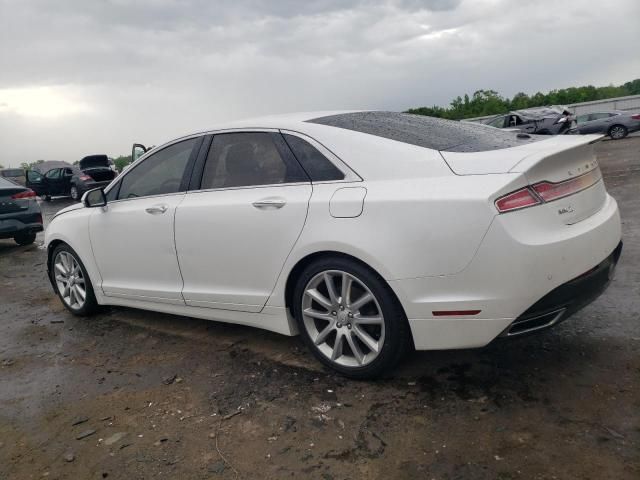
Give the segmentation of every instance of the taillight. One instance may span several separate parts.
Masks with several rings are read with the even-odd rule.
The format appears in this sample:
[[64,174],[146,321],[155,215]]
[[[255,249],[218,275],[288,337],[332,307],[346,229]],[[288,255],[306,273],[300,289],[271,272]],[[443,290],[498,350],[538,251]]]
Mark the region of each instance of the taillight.
[[578,177],[555,183],[546,181],[540,182],[530,186],[525,187],[501,197],[495,201],[495,205],[500,213],[504,213],[529,207],[559,199],[577,193],[590,187],[596,183],[601,179],[601,171],[597,168]]
[[533,185],[532,188],[543,201],[548,202],[574,194],[591,186],[598,182],[601,177],[600,171],[598,168],[578,177],[556,183],[548,182],[541,182]]
[[631,115],[631,119],[638,120],[640,120],[640,114],[633,114],[635,115]]
[[83,181],[91,181],[94,179],[88,175],[85,174],[80,176],[79,179]]
[[534,196],[527,186],[526,187],[501,197],[495,201],[495,205],[499,212],[502,213],[529,207],[542,203],[541,200]]
[[13,199],[17,199],[34,198],[37,196],[35,192],[31,189],[15,194],[10,197]]

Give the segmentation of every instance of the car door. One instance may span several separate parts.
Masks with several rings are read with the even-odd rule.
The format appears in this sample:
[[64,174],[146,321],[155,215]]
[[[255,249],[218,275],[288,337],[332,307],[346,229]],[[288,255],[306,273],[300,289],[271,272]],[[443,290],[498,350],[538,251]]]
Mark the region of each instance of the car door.
[[43,175],[39,172],[35,170],[26,170],[26,186],[34,191],[39,196],[43,196],[47,195],[47,190],[45,180]]
[[64,195],[64,168],[55,168],[46,172],[44,176],[44,182],[46,186],[47,194],[51,196]]
[[196,190],[188,192],[184,200],[177,208],[175,225],[176,247],[184,283],[183,296],[187,305],[258,313],[267,301],[285,262],[304,226],[312,187],[308,178],[278,132],[254,131],[248,132],[222,133],[214,135]]
[[586,122],[583,126],[580,131],[585,134],[594,133],[606,133],[611,123],[611,114],[604,112],[597,112],[589,114],[588,122]]
[[184,197],[192,164],[202,141],[201,136],[173,143],[158,150],[128,170],[107,192],[107,207],[95,209],[90,218],[90,237],[96,263],[102,278],[101,288],[106,296],[127,297],[157,302],[184,304],[181,294],[182,280],[176,255],[174,239],[174,217],[176,209]]

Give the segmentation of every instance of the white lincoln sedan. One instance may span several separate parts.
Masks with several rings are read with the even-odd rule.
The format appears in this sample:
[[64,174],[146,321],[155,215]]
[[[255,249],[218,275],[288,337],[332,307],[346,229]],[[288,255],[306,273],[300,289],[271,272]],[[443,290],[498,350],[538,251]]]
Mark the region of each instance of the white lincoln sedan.
[[101,305],[119,305],[253,326],[288,335],[300,334],[312,352],[324,364],[352,378],[373,377],[394,366],[407,349],[451,349],[481,347],[500,336],[515,336],[553,326],[596,298],[608,285],[622,248],[619,213],[615,200],[607,194],[592,146],[599,136],[538,137],[476,125],[392,112],[328,112],[280,116],[235,123],[174,140],[148,152],[106,188],[86,193],[82,203],[60,211],[46,229],[49,279],[67,309],[78,315],[90,315]]

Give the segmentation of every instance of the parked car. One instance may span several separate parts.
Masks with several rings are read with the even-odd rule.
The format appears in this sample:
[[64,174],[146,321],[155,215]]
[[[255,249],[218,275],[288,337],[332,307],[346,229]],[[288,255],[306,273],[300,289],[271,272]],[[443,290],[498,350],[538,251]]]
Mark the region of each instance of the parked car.
[[624,111],[607,111],[605,112],[594,112],[577,116],[573,126],[569,133],[588,134],[605,134],[615,140],[624,138],[629,134],[640,130],[640,114]]
[[21,168],[8,168],[0,170],[0,177],[7,178],[21,185],[26,185],[26,179],[25,170]]
[[37,232],[43,231],[43,221],[40,207],[37,201],[36,193],[32,190],[16,183],[4,177],[0,177],[0,239],[13,238],[15,242],[21,245],[28,245],[35,241]]
[[299,333],[319,361],[349,377],[372,377],[391,367],[413,346],[419,350],[482,347],[497,337],[512,337],[556,325],[596,298],[608,285],[622,249],[618,205],[607,193],[594,152],[594,136],[535,136],[428,117],[388,112],[350,112],[289,115],[232,123],[215,130],[176,139],[146,153],[105,189],[89,191],[82,203],[62,210],[51,221],[46,232],[47,264],[53,288],[69,311],[79,316],[94,313],[99,305],[120,305],[253,326],[288,335]]
[[564,107],[560,106],[551,106],[512,111],[505,115],[500,115],[486,121],[485,124],[498,128],[515,129],[525,133],[547,135],[553,135],[566,133],[571,125],[571,112]]
[[78,202],[86,191],[96,188],[106,186],[116,177],[117,173],[106,155],[91,155],[80,160],[78,167],[65,162],[51,161],[40,163],[27,172],[27,186],[33,189],[36,193],[47,201],[53,196],[69,196]]

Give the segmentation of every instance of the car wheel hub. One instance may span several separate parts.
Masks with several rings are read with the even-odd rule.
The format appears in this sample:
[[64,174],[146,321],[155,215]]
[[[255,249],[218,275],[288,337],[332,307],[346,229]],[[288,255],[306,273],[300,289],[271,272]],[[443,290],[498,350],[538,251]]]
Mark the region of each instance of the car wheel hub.
[[84,306],[86,299],[86,291],[85,280],[79,263],[71,253],[62,251],[54,258],[54,276],[57,288],[64,302],[71,308],[76,310],[80,309]]
[[385,323],[381,308],[376,298],[369,288],[355,276],[339,270],[328,270],[315,275],[308,283],[305,288],[302,300],[303,324],[316,348],[327,358],[338,365],[352,367],[360,367],[368,364],[377,358],[384,343],[385,333]]

